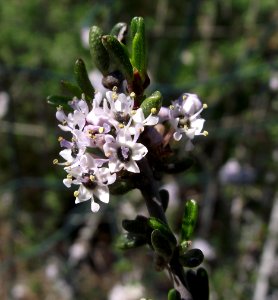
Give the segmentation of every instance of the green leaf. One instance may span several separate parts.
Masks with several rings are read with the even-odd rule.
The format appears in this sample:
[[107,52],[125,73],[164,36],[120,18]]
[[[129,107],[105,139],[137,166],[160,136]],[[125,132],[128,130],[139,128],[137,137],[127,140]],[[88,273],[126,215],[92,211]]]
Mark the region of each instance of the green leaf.
[[190,240],[192,235],[194,231],[198,216],[198,206],[196,201],[192,199],[188,201],[187,201],[185,205],[184,213],[182,222],[181,235],[181,241],[186,241]]
[[133,78],[133,70],[129,57],[126,46],[119,42],[115,36],[107,35],[106,35],[102,37],[102,42],[104,46],[108,52],[111,58],[127,80],[129,82],[131,82]]
[[136,33],[133,39],[132,44],[132,57],[131,59],[133,67],[137,69],[142,79],[142,81],[144,81],[146,72],[146,54],[145,43],[144,38],[141,33]]
[[76,80],[83,93],[90,99],[93,99],[94,95],[94,89],[89,79],[85,64],[83,60],[82,59],[78,59],[75,63],[74,72]]
[[52,105],[53,105],[57,106],[55,107],[62,106],[64,110],[65,109],[70,110],[71,108],[68,103],[72,100],[72,98],[67,96],[53,95],[51,95],[47,97],[47,102]]
[[143,82],[144,82],[146,74],[146,65],[147,67],[146,58],[146,47],[145,34],[145,30],[144,19],[141,17],[135,17],[134,19],[133,17],[131,24],[132,46],[132,52],[131,59],[133,67],[138,70],[138,71]]
[[169,289],[168,296],[168,300],[181,300],[181,298],[180,294],[177,290],[173,289],[171,289],[170,291]]
[[141,17],[137,17],[137,16],[132,19],[130,27],[131,31],[131,37],[134,38],[135,34],[138,32],[142,34],[146,33],[145,32],[145,28],[144,19]]
[[151,96],[147,97],[141,104],[140,106],[142,109],[145,117],[149,116],[152,112],[152,114],[157,114],[159,111],[162,105],[162,96],[160,92],[159,91],[155,91]]
[[177,241],[174,235],[168,225],[164,223],[160,220],[158,218],[152,217],[148,219],[148,225],[154,230],[158,229],[173,245],[176,245],[177,243]]
[[209,298],[209,281],[207,271],[203,268],[201,267],[197,269],[197,280],[199,288],[199,292],[200,294],[199,299],[208,300]]
[[184,254],[179,256],[179,260],[181,264],[185,267],[193,268],[199,266],[203,261],[204,257],[203,252],[199,249],[190,249]]
[[171,260],[175,247],[170,241],[159,229],[154,229],[151,235],[151,243],[156,253],[161,256],[168,262]]
[[141,235],[145,236],[147,234],[148,228],[148,218],[138,215],[135,220],[123,220],[122,223],[123,228],[130,233],[134,235]]
[[92,26],[90,29],[89,34],[89,42],[90,52],[93,59],[94,63],[103,75],[107,75],[108,73],[110,61],[109,55],[102,43],[102,37],[103,33],[101,29],[100,28],[96,26]]
[[73,84],[73,83],[66,81],[62,80],[61,83],[62,88],[68,92],[73,96],[78,97],[76,98],[81,99],[82,92],[80,88],[76,85]]

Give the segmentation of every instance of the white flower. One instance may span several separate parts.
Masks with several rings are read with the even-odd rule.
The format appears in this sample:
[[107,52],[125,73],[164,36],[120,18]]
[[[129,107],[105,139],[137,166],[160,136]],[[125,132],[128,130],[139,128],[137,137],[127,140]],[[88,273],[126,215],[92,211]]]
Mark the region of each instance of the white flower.
[[88,105],[87,105],[86,101],[82,100],[75,99],[71,102],[71,106],[75,109],[73,113],[69,113],[67,117],[66,115],[61,107],[57,107],[56,118],[63,124],[58,126],[60,127],[60,128],[65,131],[71,131],[77,128],[75,127],[78,126],[78,129],[82,130],[86,123],[86,117],[89,111]]
[[134,135],[135,135],[137,131],[142,132],[143,132],[144,128],[144,126],[153,126],[157,124],[159,120],[159,117],[152,114],[150,114],[146,119],[145,117],[142,108],[139,108],[131,114],[133,115],[131,117],[133,122],[130,124],[129,128],[129,132]]
[[104,153],[109,159],[109,164],[108,162],[109,169],[112,173],[120,171],[121,169],[125,169],[130,172],[139,173],[140,171],[136,161],[140,160],[147,154],[148,150],[144,145],[140,143],[136,143],[139,135],[135,135],[133,140],[128,130],[129,129],[123,129],[118,132],[116,139],[112,135],[107,135],[105,138],[106,142],[103,147]]
[[170,115],[170,121],[175,130],[174,135],[173,133],[173,138],[177,141],[181,140],[182,136],[184,135],[187,137],[188,141],[186,145],[187,150],[191,150],[193,146],[191,142],[196,135],[202,135],[206,136],[208,134],[207,131],[202,131],[205,119],[201,118],[200,114],[207,105],[202,103],[199,99],[196,94],[183,94],[178,100],[174,101],[172,107],[171,105],[169,113]]
[[111,174],[108,168],[104,167],[99,167],[103,164],[102,160],[95,159],[89,154],[87,153],[81,157],[80,161],[80,165],[72,167],[66,167],[65,169],[68,173],[67,177],[63,182],[68,188],[72,184],[79,185],[79,189],[73,194],[76,198],[75,203],[78,203],[92,199],[91,200],[91,209],[93,212],[97,212],[101,206],[96,202],[94,200],[94,196],[104,203],[109,203],[109,192],[108,185],[112,184],[116,179],[116,174]]

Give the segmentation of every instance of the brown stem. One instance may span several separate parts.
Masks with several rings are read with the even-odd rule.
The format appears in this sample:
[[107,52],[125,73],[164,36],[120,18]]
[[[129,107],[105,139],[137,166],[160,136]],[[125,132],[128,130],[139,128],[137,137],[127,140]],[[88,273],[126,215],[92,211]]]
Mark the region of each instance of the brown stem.
[[[167,220],[162,206],[157,183],[153,176],[153,173],[149,164],[146,158],[144,158],[138,163],[140,170],[140,179],[138,183],[138,187],[140,190],[145,200],[148,211],[151,217],[155,217],[167,224]],[[194,300],[186,287],[186,283],[183,268],[178,260],[178,252],[176,251],[173,256],[169,264],[170,277],[173,278],[174,287],[180,294],[182,300]]]

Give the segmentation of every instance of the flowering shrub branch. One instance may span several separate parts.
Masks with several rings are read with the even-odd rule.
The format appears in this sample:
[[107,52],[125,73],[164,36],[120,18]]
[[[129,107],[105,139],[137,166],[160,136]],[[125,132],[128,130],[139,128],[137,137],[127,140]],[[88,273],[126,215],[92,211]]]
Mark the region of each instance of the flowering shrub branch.
[[127,36],[127,25],[123,23],[116,24],[109,35],[105,35],[101,29],[96,26],[91,27],[89,37],[90,51],[95,64],[103,76],[102,83],[106,90],[105,94],[95,90],[89,79],[85,64],[81,58],[76,61],[74,70],[76,84],[64,81],[62,85],[73,97],[49,96],[48,102],[57,106],[56,116],[61,130],[69,137],[58,137],[62,149],[60,153],[62,160],[55,159],[54,163],[62,166],[67,174],[63,182],[68,187],[74,186],[75,203],[91,200],[91,212],[98,212],[102,203],[108,204],[112,192],[123,193],[135,188],[140,190],[145,201],[150,217],[137,216],[135,220],[123,220],[123,228],[128,232],[119,241],[118,246],[123,249],[127,249],[147,244],[153,251],[157,270],[168,270],[174,289],[169,291],[168,299],[208,299],[208,282],[206,270],[201,267],[195,272],[190,269],[200,266],[203,260],[203,255],[200,249],[190,249],[190,241],[197,219],[197,203],[193,200],[186,202],[179,243],[169,226],[165,214],[169,198],[168,191],[159,189],[159,181],[164,173],[173,173],[186,170],[192,162],[187,156],[178,159],[171,144],[185,140],[185,150],[192,150],[194,137],[208,134],[203,128],[205,120],[201,117],[201,113],[206,107],[195,94],[184,93],[168,107],[164,107],[161,92],[157,91],[147,97],[145,90],[150,82],[147,72],[144,19],[136,16],[131,23],[130,30],[131,48],[125,44]]

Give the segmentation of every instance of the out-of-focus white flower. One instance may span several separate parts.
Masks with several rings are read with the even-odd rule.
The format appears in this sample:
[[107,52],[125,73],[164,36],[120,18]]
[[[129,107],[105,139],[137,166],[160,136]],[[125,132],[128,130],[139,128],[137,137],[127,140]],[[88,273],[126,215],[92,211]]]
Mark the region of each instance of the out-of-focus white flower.
[[25,285],[21,283],[19,283],[15,284],[12,288],[11,293],[14,299],[18,299],[18,300],[22,299],[26,299],[26,298],[28,295],[28,291],[29,291],[26,285]]
[[103,76],[101,72],[97,69],[93,69],[95,70],[90,71],[88,75],[91,82],[95,90],[95,91],[99,92],[103,95],[105,95],[108,90],[103,86],[102,81]]
[[193,240],[191,247],[200,249],[203,253],[206,259],[207,260],[209,261],[217,259],[216,258],[216,252],[212,245],[207,241],[203,239],[200,238],[198,239]]
[[80,35],[82,44],[84,47],[85,48],[89,48],[89,34],[90,28],[86,26],[84,27],[82,27],[80,31]]
[[138,283],[139,284],[128,284],[124,285],[120,284],[116,284],[112,289],[109,294],[108,299],[111,300],[117,300],[121,299],[128,300],[137,300],[144,296],[145,291],[144,287]]
[[6,114],[8,110],[9,98],[9,97],[8,93],[4,92],[0,92],[0,119],[4,117]]
[[225,165],[223,165],[219,172],[219,178],[222,183],[239,184],[243,184],[250,183],[254,181],[256,177],[255,171],[251,166],[247,165],[241,165],[236,159],[232,158],[227,161]]
[[273,72],[275,73],[271,74],[271,76],[269,80],[269,86],[271,90],[276,91],[278,90],[278,74],[277,72]]
[[76,242],[70,247],[69,252],[69,261],[72,265],[73,264],[77,263],[87,255],[88,251],[88,247],[86,243],[84,242]]

